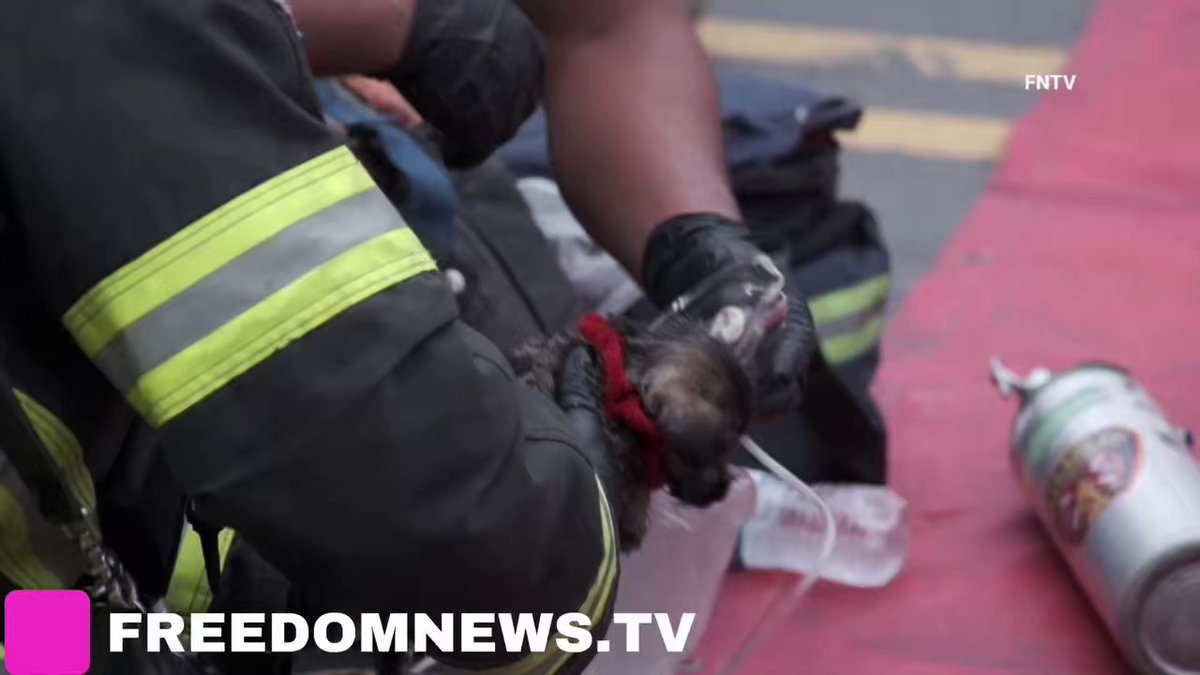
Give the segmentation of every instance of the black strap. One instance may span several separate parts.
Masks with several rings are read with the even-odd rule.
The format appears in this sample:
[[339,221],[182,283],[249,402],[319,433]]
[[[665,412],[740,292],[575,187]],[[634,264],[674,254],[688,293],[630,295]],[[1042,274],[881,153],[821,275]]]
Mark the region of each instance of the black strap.
[[214,597],[218,594],[220,586],[221,566],[219,547],[219,534],[222,528],[214,526],[205,520],[196,513],[193,505],[189,505],[187,517],[200,540],[202,557],[204,562],[206,575],[210,590]]
[[829,453],[822,480],[828,482],[849,482],[885,484],[887,480],[887,440],[886,429],[868,401],[864,402],[857,399],[845,381],[818,351],[810,369],[808,391],[813,394],[805,398],[799,412],[810,425],[814,433]]

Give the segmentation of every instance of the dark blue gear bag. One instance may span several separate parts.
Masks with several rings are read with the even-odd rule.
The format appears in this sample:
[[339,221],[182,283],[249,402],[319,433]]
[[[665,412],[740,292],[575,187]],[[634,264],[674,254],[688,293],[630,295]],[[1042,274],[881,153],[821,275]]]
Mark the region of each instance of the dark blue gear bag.
[[[884,326],[890,287],[890,259],[872,212],[864,204],[839,199],[839,166],[841,150],[834,133],[857,127],[863,110],[854,102],[736,70],[719,70],[717,79],[721,95],[726,156],[732,184],[754,241],[772,256],[809,300],[820,338],[822,356],[814,366],[805,403],[796,413],[752,430],[754,438],[789,468],[806,480],[882,483],[886,480],[887,429],[869,390],[880,360],[879,340]],[[516,175],[554,178],[549,159],[544,115],[537,115],[499,155]]]

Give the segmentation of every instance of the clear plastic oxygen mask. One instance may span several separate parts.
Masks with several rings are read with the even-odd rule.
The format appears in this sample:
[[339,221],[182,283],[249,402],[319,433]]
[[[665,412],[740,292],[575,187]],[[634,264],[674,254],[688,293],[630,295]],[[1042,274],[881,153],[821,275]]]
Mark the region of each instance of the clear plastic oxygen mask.
[[651,327],[656,327],[674,315],[698,320],[707,316],[709,333],[729,346],[740,362],[751,364],[766,334],[787,317],[787,301],[784,291],[784,279],[768,256],[762,255],[752,263],[736,266],[710,277],[691,291],[674,301],[667,312],[657,319]]
[[[765,336],[787,317],[787,304],[783,277],[768,256],[762,255],[751,264],[738,266],[710,278],[687,294],[677,299],[656,323],[678,316],[694,319],[709,317],[708,333],[730,346],[739,362],[751,365]],[[781,464],[749,437],[742,437],[741,444],[767,470],[796,493],[796,498],[812,505],[819,511],[823,525],[822,546],[805,574],[789,573],[797,578],[791,589],[780,597],[761,617],[758,624],[734,657],[721,672],[725,675],[736,673],[787,619],[821,576],[821,571],[833,553],[837,535],[837,524],[833,513],[816,492]]]

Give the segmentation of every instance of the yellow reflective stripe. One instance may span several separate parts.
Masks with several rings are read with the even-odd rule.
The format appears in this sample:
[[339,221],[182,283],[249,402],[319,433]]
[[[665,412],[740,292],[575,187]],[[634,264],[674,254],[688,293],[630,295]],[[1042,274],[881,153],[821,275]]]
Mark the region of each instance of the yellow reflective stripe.
[[[615,540],[615,527],[605,492],[597,477],[597,482],[604,529],[605,560],[602,572],[590,591],[588,598],[580,612],[589,616],[593,630],[596,630],[613,596],[618,569],[618,559]],[[562,669],[574,655],[567,653],[562,653],[556,662],[547,673],[552,675]],[[549,653],[558,652],[557,644]]]
[[436,265],[412,231],[406,228],[388,232],[364,243],[314,269],[143,376],[128,397],[136,409],[154,426],[161,426],[289,344],[374,294],[423,272],[436,270]]
[[[185,523],[184,533],[173,573],[169,583],[166,600],[169,611],[180,614],[188,614],[207,611],[212,603],[213,595],[208,583],[202,545],[200,538],[190,525]],[[223,571],[236,536],[234,530],[224,529],[218,535],[218,546],[220,566]]]
[[28,525],[23,508],[13,494],[4,486],[0,484],[0,573],[18,587],[28,590],[58,590],[63,588],[64,584],[40,562],[34,551]]
[[[615,528],[607,497],[603,487],[597,477],[597,484],[604,542],[604,557],[595,581],[579,611],[589,617],[594,631],[601,620],[613,594],[618,568],[618,558],[615,539]],[[546,652],[530,655],[514,664],[500,668],[481,671],[489,675],[554,675],[575,655],[563,652],[557,646],[558,633],[551,637]]]
[[182,230],[108,277],[83,296],[63,317],[64,323],[88,356],[94,356],[119,333],[230,262],[291,226],[340,202],[375,187],[371,177],[347,148],[339,147],[268,181],[232,201]]
[[82,448],[77,438],[64,423],[38,402],[20,390],[14,390],[14,394],[39,439],[50,452],[74,495],[93,514],[96,510],[96,496],[93,481],[85,462]]
[[815,323],[819,325],[838,320],[866,310],[886,300],[890,291],[891,280],[889,275],[882,275],[838,291],[816,297],[810,300],[809,305]]
[[874,318],[858,331],[835,337],[822,341],[821,346],[822,352],[830,365],[839,365],[848,362],[870,350],[878,341],[882,334],[885,322],[885,317],[881,315]]

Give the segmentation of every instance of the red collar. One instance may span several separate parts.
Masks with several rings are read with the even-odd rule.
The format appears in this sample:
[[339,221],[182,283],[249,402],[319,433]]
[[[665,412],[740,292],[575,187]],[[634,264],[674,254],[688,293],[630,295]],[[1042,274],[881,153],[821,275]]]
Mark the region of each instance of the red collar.
[[585,317],[579,324],[579,331],[584,340],[592,346],[599,355],[605,375],[604,403],[607,414],[616,422],[634,433],[640,440],[638,447],[642,460],[648,485],[652,489],[658,489],[666,484],[666,447],[659,428],[646,411],[644,403],[636,388],[629,382],[624,359],[624,344],[620,335],[606,319],[598,315],[592,314]]

